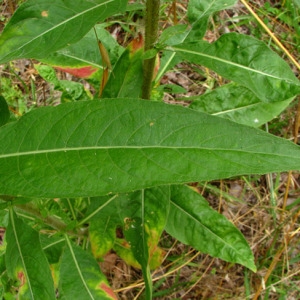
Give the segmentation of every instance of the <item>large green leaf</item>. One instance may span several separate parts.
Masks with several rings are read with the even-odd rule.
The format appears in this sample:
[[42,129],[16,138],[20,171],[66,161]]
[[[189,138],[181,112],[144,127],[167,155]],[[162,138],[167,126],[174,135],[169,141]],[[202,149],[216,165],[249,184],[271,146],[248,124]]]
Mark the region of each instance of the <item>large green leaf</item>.
[[94,300],[101,299],[117,299],[117,298],[108,284],[104,275],[100,271],[98,264],[90,254],[71,242],[66,235],[66,246],[61,260],[60,273],[60,280],[59,291],[63,297],[63,299],[69,299],[71,300],[80,298],[85,300],[88,299]]
[[152,101],[129,99],[105,99],[105,100],[68,103],[55,107],[43,107],[29,113],[14,123],[10,123],[0,128],[0,190],[2,194],[47,197],[95,196],[115,192],[125,192],[159,185],[217,179],[244,174],[260,174],[271,172],[300,169],[300,148],[292,143],[259,130],[238,124],[225,119],[212,116],[186,108]]
[[213,70],[222,76],[247,87],[261,100],[267,102],[283,101],[293,97],[300,93],[300,83],[291,70],[287,63],[271,50],[262,42],[252,37],[234,33],[222,35],[216,42],[211,44],[202,40],[197,43],[190,43],[169,47],[184,59],[197,64],[203,65]]
[[256,272],[253,255],[250,248],[245,239],[235,226],[222,215],[211,208],[203,197],[188,187],[184,186],[173,186],[171,192],[171,202],[168,220],[166,227],[166,231],[180,241],[195,248],[200,251],[222,259],[229,262],[239,263]]
[[278,101],[270,103],[261,102],[251,91],[243,86],[231,82],[230,84],[224,85],[208,93],[198,96],[191,97],[188,99],[192,101],[189,107],[193,109],[226,118],[238,123],[247,125],[249,126],[258,127],[271,120],[282,112],[294,98],[291,98],[284,101]]
[[0,64],[14,59],[23,58],[45,58],[51,53],[80,40],[92,27],[97,22],[103,21],[108,17],[114,14],[123,12],[126,7],[127,0],[96,0],[92,1],[84,0],[55,0],[51,1],[45,0],[29,0],[19,7],[5,28],[0,38]]
[[41,247],[38,233],[16,216],[12,208],[10,210],[10,218],[6,233],[6,237],[7,245],[5,257],[7,270],[9,277],[19,281],[19,299],[56,299],[54,290],[54,286],[49,265]]

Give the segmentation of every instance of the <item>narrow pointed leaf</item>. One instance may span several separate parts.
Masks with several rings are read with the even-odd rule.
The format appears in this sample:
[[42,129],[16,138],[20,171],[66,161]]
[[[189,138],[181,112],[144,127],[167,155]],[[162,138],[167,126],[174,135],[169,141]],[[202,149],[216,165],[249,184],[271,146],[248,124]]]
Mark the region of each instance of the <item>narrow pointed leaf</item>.
[[63,297],[63,299],[69,299],[71,300],[80,298],[85,300],[88,299],[94,300],[103,299],[117,299],[117,298],[108,284],[104,275],[100,271],[98,264],[90,254],[77,246],[72,244],[70,240],[66,236],[66,247],[62,257],[60,271],[60,282],[59,291]]
[[41,247],[38,233],[16,216],[12,209],[10,209],[10,218],[6,233],[6,237],[7,245],[5,257],[7,269],[9,277],[19,281],[19,299],[56,299],[54,291],[54,286],[49,265]]
[[252,37],[233,33],[223,35],[214,43],[210,44],[204,41],[200,41],[197,43],[190,43],[179,45],[170,49],[177,52],[182,58],[191,62],[206,66],[226,78],[241,84],[248,88],[261,100],[265,102],[283,101],[293,97],[300,93],[300,83],[291,70],[287,63],[271,50],[262,42]]
[[282,112],[294,98],[291,98],[284,101],[279,101],[267,103],[261,101],[248,89],[243,86],[233,83],[231,83],[218,88],[208,93],[202,95],[189,98],[192,102],[189,107],[193,109],[228,119],[238,123],[254,127],[258,127],[270,121]]
[[123,0],[96,0],[92,1],[84,0],[55,0],[51,1],[45,0],[29,0],[20,6],[4,29],[0,39],[0,64],[14,59],[25,58],[42,58],[47,57],[50,53],[58,50],[72,43],[79,41],[92,27],[97,22],[102,21],[114,14],[123,12],[125,10],[127,1]]
[[126,239],[130,245],[130,249],[134,256],[141,266],[145,283],[146,289],[146,299],[152,299],[152,280],[150,271],[149,260],[149,253],[148,242],[149,236],[145,229],[146,224],[145,215],[145,190],[140,190],[130,195],[131,200],[130,205],[124,212],[129,216],[124,218],[124,232]]
[[160,185],[218,179],[244,174],[257,174],[300,169],[300,148],[292,143],[259,130],[186,108],[152,101],[128,99],[108,99],[96,101],[86,101],[62,104],[56,107],[48,107],[40,108],[27,114],[16,122],[5,125],[0,128],[0,189],[2,194],[47,197],[67,197],[104,195],[111,192],[125,192]]
[[132,49],[133,45],[132,44],[124,51],[119,59],[116,64],[113,70],[102,94],[102,98],[123,98],[128,97],[132,98],[139,97],[141,93],[143,73],[143,58],[142,60],[143,49]]
[[235,226],[222,215],[212,209],[204,198],[189,187],[183,186],[173,186],[171,190],[171,198],[170,211],[166,227],[166,231],[180,241],[195,248],[200,251],[222,259],[229,262],[238,263],[243,265],[256,272],[256,267],[254,263],[254,258],[250,248],[245,239]]
[[124,207],[120,210],[124,224],[124,234],[136,259],[140,264],[142,268],[144,277],[146,284],[146,291],[147,299],[152,299],[152,282],[150,272],[150,260],[153,258],[158,259],[162,259],[162,252],[158,246],[158,243],[166,222],[169,209],[169,186],[161,187],[145,189],[129,194],[130,201],[124,205],[121,201],[119,205]]

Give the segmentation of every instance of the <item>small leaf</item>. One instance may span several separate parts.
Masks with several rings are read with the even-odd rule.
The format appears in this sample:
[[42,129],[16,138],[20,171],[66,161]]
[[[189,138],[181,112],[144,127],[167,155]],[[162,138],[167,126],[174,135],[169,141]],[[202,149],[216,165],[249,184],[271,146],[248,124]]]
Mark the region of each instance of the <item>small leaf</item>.
[[92,27],[96,23],[104,20],[114,14],[124,12],[127,1],[123,0],[96,0],[92,1],[84,0],[68,0],[64,1],[56,0],[51,1],[45,0],[29,0],[20,6],[4,29],[0,39],[0,63],[4,63],[19,58],[45,58],[51,53],[80,40]]
[[171,202],[170,211],[166,227],[166,231],[180,241],[214,257],[217,257],[229,262],[238,263],[243,265],[256,272],[256,267],[254,263],[254,258],[250,248],[245,239],[235,226],[222,215],[218,213],[210,207],[205,199],[199,194],[194,191],[190,188],[185,186],[173,186],[171,190]]
[[121,228],[122,223],[119,216],[118,202],[127,202],[127,198],[122,195],[118,196],[113,196],[109,196],[99,197],[93,197],[88,211],[86,215],[85,219],[88,219],[89,225],[89,234],[92,252],[95,258],[99,259],[105,255],[113,246],[115,242],[116,238],[116,230],[119,225]]
[[231,120],[238,123],[254,127],[258,127],[270,121],[285,109],[293,99],[293,98],[287,100],[268,103],[262,102],[248,89],[240,85],[233,83],[224,85],[208,93],[202,95],[188,98],[192,101],[189,107],[198,111],[206,112],[207,113]]
[[117,62],[111,74],[103,92],[102,95],[103,98],[119,98],[126,97],[130,98],[135,97],[139,97],[141,92],[142,85],[143,71],[143,62],[142,58],[143,52],[142,45],[140,42],[141,38],[136,38],[138,39],[133,40],[129,46],[125,50]]
[[54,286],[49,265],[41,247],[38,233],[16,216],[12,208],[10,210],[10,218],[6,233],[7,246],[5,259],[9,277],[19,281],[19,295],[20,299],[55,299]]
[[238,1],[234,0],[200,0],[202,1],[194,0],[190,0],[188,6],[188,13],[187,13],[189,21],[192,27],[185,40],[187,42],[196,42],[200,41],[203,37],[206,31],[208,19],[212,14],[218,11],[223,10],[234,5]]
[[284,101],[297,95],[300,91],[300,83],[291,70],[287,63],[271,50],[262,42],[252,37],[234,33],[230,33],[222,36],[215,42],[211,44],[205,41],[201,41],[194,43],[183,44],[170,48],[184,59],[197,64],[203,65],[213,70],[225,78],[232,80],[250,89],[261,101],[268,102]]
[[91,299],[95,300],[100,299],[117,299],[117,298],[108,284],[105,277],[101,272],[97,263],[90,254],[72,243],[66,235],[66,247],[62,257],[60,271],[60,280],[59,291],[65,300],[69,300],[78,299],[79,294],[81,299]]
[[166,45],[170,46],[174,45],[179,44],[185,39],[187,31],[187,25],[183,24],[178,24],[178,25],[167,27],[161,34],[158,41],[158,44],[163,46]]
[[46,65],[35,65],[35,67],[41,76],[47,81],[53,84],[54,84],[54,89],[62,92],[61,101],[64,102],[82,100],[88,100],[90,99],[82,84],[77,82],[66,80],[59,80],[57,79],[55,70],[51,67]]

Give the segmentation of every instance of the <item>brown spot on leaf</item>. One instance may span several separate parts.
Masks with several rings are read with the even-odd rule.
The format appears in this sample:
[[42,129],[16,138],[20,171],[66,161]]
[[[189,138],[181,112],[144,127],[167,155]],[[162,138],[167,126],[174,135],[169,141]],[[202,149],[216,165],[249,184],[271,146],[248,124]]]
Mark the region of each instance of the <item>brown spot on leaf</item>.
[[42,11],[41,14],[42,17],[48,17],[48,11]]
[[20,282],[20,287],[21,287],[25,284],[26,280],[25,275],[23,271],[19,271],[17,274],[17,276]]

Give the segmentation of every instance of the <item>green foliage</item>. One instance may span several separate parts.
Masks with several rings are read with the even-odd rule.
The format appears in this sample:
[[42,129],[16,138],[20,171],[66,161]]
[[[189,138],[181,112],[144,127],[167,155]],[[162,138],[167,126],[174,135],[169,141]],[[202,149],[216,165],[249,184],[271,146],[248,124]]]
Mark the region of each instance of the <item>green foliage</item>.
[[[118,45],[99,22],[128,10],[131,14],[134,9],[125,0],[63,1],[27,0],[15,13],[0,36],[0,64],[23,58],[33,58],[53,66],[41,65],[36,67],[39,73],[63,93],[61,105],[35,109],[15,122],[8,123],[8,107],[1,96],[0,101],[0,183],[1,207],[5,218],[9,217],[6,235],[6,246],[1,251],[5,257],[1,262],[1,292],[8,299],[16,292],[19,297],[55,299],[55,288],[60,298],[105,299],[116,299],[97,263],[111,248],[127,262],[142,269],[146,285],[146,299],[152,299],[151,269],[157,267],[163,259],[163,250],[158,245],[163,229],[180,241],[212,256],[256,270],[253,254],[243,235],[227,219],[210,208],[205,199],[185,184],[248,174],[258,174],[300,169],[300,151],[298,146],[254,128],[270,120],[287,106],[300,91],[300,84],[286,63],[262,42],[254,38],[234,33],[226,34],[211,44],[203,40],[209,16],[233,4],[237,1],[190,1],[188,9],[189,25],[181,25],[165,30],[152,49],[144,54],[137,39],[125,49]],[[155,79],[147,83],[155,87],[164,73],[178,62],[185,61],[210,68],[232,82],[209,93],[193,99],[190,108],[168,105],[159,101],[141,100],[143,81],[143,59],[154,58],[158,51],[162,52],[161,64]],[[53,67],[75,74],[99,86],[99,76],[106,76],[105,58],[99,54],[97,35],[109,55],[112,68],[101,99],[91,96],[80,83],[58,80]],[[222,115],[223,119],[209,114]]]
[[0,126],[1,126],[7,123],[9,119],[10,115],[9,110],[7,103],[4,98],[5,97],[0,96]]

